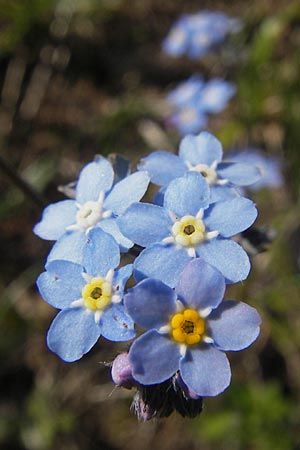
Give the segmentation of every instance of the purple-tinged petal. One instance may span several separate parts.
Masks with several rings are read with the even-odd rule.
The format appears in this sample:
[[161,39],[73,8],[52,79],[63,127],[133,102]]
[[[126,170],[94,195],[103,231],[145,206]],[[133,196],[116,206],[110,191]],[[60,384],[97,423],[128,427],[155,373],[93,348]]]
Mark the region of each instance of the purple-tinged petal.
[[66,227],[70,225],[75,223],[77,210],[75,200],[64,200],[59,202],[52,204],[45,208],[42,218],[40,222],[36,224],[33,230],[36,235],[43,239],[50,240],[56,240],[60,238],[66,231]]
[[178,280],[178,278],[185,266],[191,259],[191,258],[184,249],[177,249],[175,245],[153,244],[141,252],[134,262],[134,278],[138,281],[149,277],[159,279],[171,287],[175,286]]
[[167,210],[172,212],[179,217],[187,215],[196,215],[201,208],[206,208],[209,203],[209,187],[203,176],[195,172],[189,172],[185,176],[176,179],[171,182],[166,190],[164,198],[164,206]]
[[42,273],[37,280],[37,285],[40,293],[44,300],[56,308],[63,309],[69,307],[73,301],[81,298],[81,291],[85,284],[82,274],[84,270],[82,266],[68,261],[59,260],[55,260],[49,263],[46,266],[47,271]]
[[153,330],[147,332],[132,343],[129,353],[129,359],[132,366],[132,372],[134,379],[144,385],[161,383],[171,377],[178,369],[180,356],[179,347],[176,343],[172,341],[167,337]]
[[147,171],[150,176],[151,182],[160,186],[165,186],[169,184],[173,179],[183,176],[186,171],[187,171],[187,167],[184,163],[181,158],[169,152],[163,151],[157,151],[152,153],[148,156],[142,159],[138,167],[139,170],[143,170]]
[[157,329],[169,323],[171,315],[176,312],[176,295],[173,289],[163,283],[159,280],[149,278],[140,282],[127,293],[124,299],[126,309],[136,323],[143,328],[148,329],[154,328]]
[[120,252],[118,244],[112,236],[97,227],[91,230],[86,243],[83,249],[83,264],[88,274],[94,276],[100,276],[105,277],[108,271],[117,267],[120,261]]
[[80,204],[84,204],[88,201],[97,201],[99,197],[101,191],[107,192],[111,188],[114,178],[114,174],[112,166],[108,160],[102,157],[98,157],[97,161],[87,164],[82,170],[80,174],[76,188],[76,199]]
[[188,263],[181,274],[176,289],[179,299],[182,300],[185,305],[196,309],[215,308],[220,304],[224,296],[225,290],[225,281],[223,275],[215,268],[210,265],[205,261],[199,258],[196,258]]
[[180,372],[184,383],[198,395],[204,397],[216,396],[223,392],[230,384],[231,372],[229,362],[225,354],[219,350],[209,345],[203,344],[187,351],[185,356],[180,362]]
[[261,321],[259,314],[254,308],[242,302],[230,301],[225,301],[214,311],[209,316],[208,321],[209,335],[213,338],[215,347],[225,351],[236,351],[241,350],[247,347],[255,341],[259,334],[260,329],[259,328]]
[[117,223],[117,219],[115,218],[108,218],[110,219],[105,219],[100,221],[98,225],[98,227],[104,231],[112,236],[120,246],[120,251],[125,252],[134,245],[134,243],[122,234]]
[[130,364],[129,359],[128,353],[124,353],[117,355],[112,364],[111,371],[111,376],[112,380],[117,386],[121,386],[127,389],[130,389],[136,384],[132,376],[132,369]]
[[47,346],[62,359],[67,362],[72,362],[78,360],[92,348],[97,341],[100,335],[100,327],[95,323],[94,314],[84,308],[68,308],[60,312],[53,321],[49,329],[47,337]]
[[173,223],[167,212],[164,208],[152,204],[144,203],[133,203],[127,210],[117,221],[121,231],[123,234],[137,244],[146,247],[153,243],[162,241],[162,239],[169,235]]
[[141,199],[147,190],[150,179],[149,175],[145,172],[137,172],[130,175],[119,182],[115,185],[104,201],[104,205],[106,210],[112,210],[115,215],[119,215],[123,213],[132,203],[137,202]]
[[218,230],[222,236],[229,237],[243,231],[251,226],[257,217],[257,210],[254,203],[250,200],[243,197],[239,197],[234,199],[215,203],[208,208],[205,212],[205,216],[204,221],[206,226],[211,230]]
[[243,250],[241,246],[232,240],[217,238],[205,242],[197,248],[197,255],[219,270],[225,278],[226,283],[234,283],[246,279],[250,270],[250,262],[247,253]]
[[217,170],[219,176],[224,179],[228,179],[230,182],[239,186],[247,186],[257,182],[261,177],[261,172],[259,168],[255,165],[231,162],[223,162],[218,165]]
[[134,323],[131,317],[129,317],[126,313],[123,305],[119,304],[113,304],[104,311],[101,317],[99,324],[101,331],[102,336],[111,341],[117,342],[121,342],[130,340],[134,337],[136,333],[134,329]]
[[47,262],[58,259],[66,260],[83,265],[83,250],[84,246],[88,240],[88,236],[84,233],[80,231],[76,231],[72,232],[67,232],[57,241],[48,255]]
[[217,161],[218,162],[222,160],[223,151],[222,146],[220,142],[216,137],[209,133],[204,131],[196,136],[190,135],[184,137],[180,144],[179,151],[179,156],[185,161],[187,161],[194,166],[200,164],[206,164],[210,166],[213,162]]

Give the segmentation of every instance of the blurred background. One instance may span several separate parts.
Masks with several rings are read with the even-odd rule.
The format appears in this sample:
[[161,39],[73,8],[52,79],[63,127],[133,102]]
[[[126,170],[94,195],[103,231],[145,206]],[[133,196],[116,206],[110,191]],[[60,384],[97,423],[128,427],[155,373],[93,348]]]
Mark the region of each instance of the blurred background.
[[[0,448],[4,450],[137,450],[141,449],[182,450],[298,450],[300,446],[300,213],[299,205],[300,153],[300,5],[298,0],[233,0],[229,2],[213,0],[0,0],[0,228],[1,232],[0,277]],[[130,408],[133,392],[114,388],[107,366],[121,348],[103,341],[81,360],[71,364],[64,363],[47,349],[45,342],[46,331],[56,311],[40,299],[35,286],[35,278],[41,272],[51,243],[38,239],[32,232],[32,227],[40,218],[44,206],[65,197],[56,187],[76,179],[82,166],[98,153],[105,155],[116,152],[130,158],[134,166],[141,157],[156,149],[177,151],[180,135],[165,121],[170,111],[165,96],[177,83],[197,73],[205,78],[220,77],[235,83],[238,92],[224,111],[209,118],[207,129],[220,138],[225,149],[254,147],[280,162],[285,182],[279,187],[269,186],[250,192],[260,211],[257,226],[270,228],[276,237],[266,251],[252,257],[252,270],[247,281],[228,288],[227,297],[243,300],[256,307],[263,318],[262,333],[257,342],[244,352],[229,355],[233,373],[232,385],[222,396],[205,400],[204,412],[197,419],[184,419],[176,413],[166,419],[139,424]],[[173,58],[163,53],[161,44],[173,23],[184,13],[196,13],[200,8],[221,11],[244,22],[243,28],[215,52],[200,59]]]

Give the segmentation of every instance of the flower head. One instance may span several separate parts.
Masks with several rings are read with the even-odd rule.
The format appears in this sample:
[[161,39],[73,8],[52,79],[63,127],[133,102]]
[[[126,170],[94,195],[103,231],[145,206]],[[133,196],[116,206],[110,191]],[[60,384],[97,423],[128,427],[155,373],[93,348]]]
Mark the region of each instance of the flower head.
[[229,386],[231,376],[229,362],[224,352],[241,350],[249,346],[257,337],[259,333],[260,317],[255,309],[241,302],[231,301],[222,301],[225,289],[225,281],[220,272],[201,259],[195,259],[186,266],[179,279],[175,291],[157,279],[145,279],[134,287],[125,297],[125,307],[136,323],[147,331],[134,341],[129,352],[129,358],[132,370],[132,377],[142,384],[149,385],[163,382],[171,377],[178,371],[183,382],[189,391],[196,396],[217,396]]
[[48,261],[56,259],[66,259],[77,263],[82,263],[82,249],[86,239],[86,235],[95,227],[99,227],[114,237],[123,250],[130,248],[133,244],[121,234],[116,223],[116,217],[122,214],[129,205],[133,202],[139,201],[144,194],[148,186],[149,178],[146,171],[142,176],[138,173],[132,174],[113,185],[114,173],[112,166],[109,161],[100,156],[96,161],[89,163],[82,169],[77,183],[75,200],[65,200],[49,205],[44,211],[42,219],[34,228],[34,232],[43,239],[58,240],[49,256]]
[[133,322],[124,310],[122,302],[125,284],[132,271],[131,264],[115,270],[119,263],[120,257],[119,248],[113,237],[98,228],[94,228],[90,233],[83,248],[83,265],[63,260],[54,260],[47,263],[45,272],[40,275],[37,281],[37,285],[42,296],[48,303],[61,310],[52,323],[48,332],[47,341],[49,348],[67,362],[71,362],[80,358],[91,349],[101,335],[112,341],[126,341],[132,339],[135,335]]

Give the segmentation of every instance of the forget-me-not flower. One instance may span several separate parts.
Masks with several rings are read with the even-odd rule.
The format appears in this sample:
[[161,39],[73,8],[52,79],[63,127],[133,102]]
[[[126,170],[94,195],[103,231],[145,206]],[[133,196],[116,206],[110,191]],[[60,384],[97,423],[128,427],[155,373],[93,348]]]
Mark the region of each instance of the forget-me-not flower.
[[126,309],[136,323],[147,331],[134,341],[129,350],[129,358],[133,378],[143,385],[150,385],[164,382],[178,371],[185,385],[196,395],[205,397],[218,395],[230,385],[231,374],[229,362],[224,352],[241,350],[249,346],[257,337],[259,333],[260,317],[256,310],[244,303],[230,300],[222,302],[225,289],[225,282],[221,273],[201,259],[197,259],[190,262],[183,271],[176,286],[175,291],[160,281],[151,278],[144,280],[129,291],[124,300]]
[[137,281],[147,277],[151,277],[159,279],[173,287],[176,283],[179,275],[185,266],[192,258],[201,257],[214,266],[223,274],[229,284],[246,278],[250,269],[249,259],[245,251],[235,242],[230,237],[248,228],[256,219],[257,211],[253,202],[245,198],[239,197],[209,205],[209,187],[203,176],[196,172],[188,172],[185,176],[174,179],[167,188],[164,197],[163,206],[145,203],[134,203],[126,211],[123,216],[118,219],[118,223],[123,234],[137,244],[145,248],[135,260],[134,265],[134,275]]
[[126,314],[122,302],[125,285],[132,272],[132,266],[128,265],[116,270],[120,260],[120,253],[118,245],[112,236],[106,233],[99,228],[95,228],[85,238],[86,242],[83,248],[83,260],[82,265],[67,260],[54,260],[47,263],[46,270],[38,278],[37,283],[41,296],[51,305],[61,310],[53,321],[48,331],[47,340],[48,347],[65,361],[71,362],[79,359],[93,347],[101,335],[110,341],[126,341],[132,339],[135,334],[133,320]]
[[139,165],[139,170],[146,170],[154,184],[165,187],[174,179],[190,172],[200,173],[205,179],[210,188],[211,195],[210,200],[212,202],[232,197],[238,195],[232,188],[236,186],[247,186],[258,181],[261,175],[259,168],[254,165],[240,162],[222,161],[223,155],[222,144],[218,139],[208,132],[201,132],[198,136],[189,135],[183,138],[180,144],[178,156],[165,151],[157,151],[142,159]]
[[134,244],[124,237],[117,226],[116,217],[122,214],[131,203],[139,201],[146,191],[149,183],[149,177],[147,173],[134,173],[130,175],[113,185],[114,173],[112,166],[106,158],[99,157],[96,161],[89,163],[82,169],[77,183],[75,200],[70,199],[57,202],[48,206],[44,211],[41,221],[35,226],[34,231],[40,238],[57,241],[48,257],[48,261],[56,259],[66,259],[74,262],[81,263],[82,249],[85,242],[85,235],[95,227],[99,227],[114,237],[123,251],[129,248]]
[[219,44],[224,41],[226,37],[229,33],[238,31],[240,28],[240,21],[230,18],[222,12],[204,10],[194,14],[183,15],[171,28],[163,43],[163,49],[169,56],[178,57],[185,55],[193,59],[205,56]]

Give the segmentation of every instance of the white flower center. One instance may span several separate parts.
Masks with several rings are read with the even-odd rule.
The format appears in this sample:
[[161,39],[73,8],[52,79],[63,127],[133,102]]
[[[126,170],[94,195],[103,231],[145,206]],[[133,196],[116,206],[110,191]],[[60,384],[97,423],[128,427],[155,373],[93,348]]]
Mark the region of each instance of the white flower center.
[[198,164],[198,165],[190,167],[189,171],[194,171],[200,173],[206,180],[209,185],[212,185],[217,183],[218,177],[216,170],[215,171],[216,168],[214,164],[210,166],[209,166],[205,164]]

